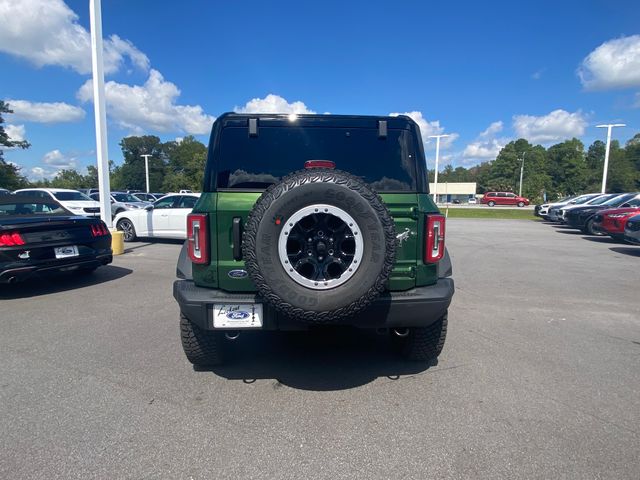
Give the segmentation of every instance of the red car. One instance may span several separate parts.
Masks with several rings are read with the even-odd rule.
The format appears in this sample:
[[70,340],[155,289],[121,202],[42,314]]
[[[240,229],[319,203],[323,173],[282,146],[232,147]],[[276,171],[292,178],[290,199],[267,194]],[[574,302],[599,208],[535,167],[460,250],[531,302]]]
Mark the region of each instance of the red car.
[[624,240],[624,232],[626,223],[628,219],[636,215],[640,212],[640,199],[637,199],[639,205],[623,208],[609,209],[599,212],[594,218],[594,230],[599,231],[617,240]]
[[524,207],[525,205],[529,205],[530,202],[528,198],[518,196],[514,193],[510,192],[488,192],[481,198],[480,202],[489,206],[492,207],[496,205],[516,205],[519,207]]

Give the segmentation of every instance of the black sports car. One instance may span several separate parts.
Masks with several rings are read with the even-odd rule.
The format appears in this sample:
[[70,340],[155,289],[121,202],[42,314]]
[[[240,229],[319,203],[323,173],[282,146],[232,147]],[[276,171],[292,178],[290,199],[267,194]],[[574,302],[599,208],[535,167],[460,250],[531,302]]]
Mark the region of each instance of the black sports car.
[[100,219],[74,215],[52,200],[40,198],[10,195],[0,196],[0,283],[11,283],[23,280],[37,273],[72,271],[80,273],[88,273],[101,266],[112,262],[111,235],[106,226]]

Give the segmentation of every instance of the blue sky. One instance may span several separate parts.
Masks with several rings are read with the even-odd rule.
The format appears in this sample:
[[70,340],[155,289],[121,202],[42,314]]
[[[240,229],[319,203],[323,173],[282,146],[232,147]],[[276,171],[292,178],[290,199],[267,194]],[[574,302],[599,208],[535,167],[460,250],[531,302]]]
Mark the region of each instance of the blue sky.
[[[501,146],[520,135],[545,146],[577,135],[587,144],[605,135],[595,124],[621,121],[629,125],[613,134],[623,142],[640,131],[640,5],[637,1],[525,2],[291,2],[153,1],[102,0],[103,30],[106,51],[109,157],[119,163],[123,160],[117,142],[129,134],[155,134],[165,141],[191,134],[206,143],[212,119],[228,110],[371,114],[412,113],[425,135],[445,132],[453,135],[444,143],[442,163],[467,166],[493,159]],[[4,158],[20,165],[30,178],[50,177],[61,168],[83,168],[95,162],[95,138],[91,98],[88,0],[0,0],[0,98],[10,101],[16,113],[5,118],[12,138],[26,137],[33,146],[27,151],[6,150]],[[428,161],[433,162],[433,143],[427,145]]]

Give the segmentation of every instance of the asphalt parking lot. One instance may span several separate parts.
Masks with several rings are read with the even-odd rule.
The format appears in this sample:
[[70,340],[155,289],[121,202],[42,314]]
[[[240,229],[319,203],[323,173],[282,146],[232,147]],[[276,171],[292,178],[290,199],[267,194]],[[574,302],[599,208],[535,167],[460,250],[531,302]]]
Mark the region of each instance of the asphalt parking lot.
[[453,261],[457,290],[449,315],[449,337],[436,366],[406,363],[394,356],[385,339],[374,334],[328,331],[319,335],[297,334],[244,335],[235,343],[229,365],[210,371],[195,371],[184,357],[178,337],[177,308],[170,291],[180,244],[169,242],[128,244],[128,252],[86,279],[64,277],[47,285],[29,284],[0,288],[0,478],[197,478],[577,478],[640,478],[640,304],[638,291],[640,247],[624,246],[602,238],[585,239],[573,231],[532,221],[450,219],[446,239]]

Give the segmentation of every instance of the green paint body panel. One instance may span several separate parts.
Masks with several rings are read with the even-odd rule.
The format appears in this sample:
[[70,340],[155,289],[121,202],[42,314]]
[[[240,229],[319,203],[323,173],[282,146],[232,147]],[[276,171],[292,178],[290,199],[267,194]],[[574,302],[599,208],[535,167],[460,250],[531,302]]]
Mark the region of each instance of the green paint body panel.
[[[249,278],[231,278],[228,274],[231,270],[244,269],[244,262],[233,258],[232,222],[235,217],[241,218],[242,224],[246,223],[247,216],[260,196],[261,192],[224,192],[208,193],[204,192],[192,212],[208,214],[210,262],[208,265],[193,265],[193,277],[197,286],[216,288],[231,292],[252,292],[257,291]],[[389,281],[389,290],[399,291],[437,283],[437,269],[435,264],[423,264],[425,221],[425,215],[440,212],[428,194],[404,193],[385,193],[380,195],[393,216],[398,234],[407,233],[406,240],[401,242],[396,252],[396,262]]]

